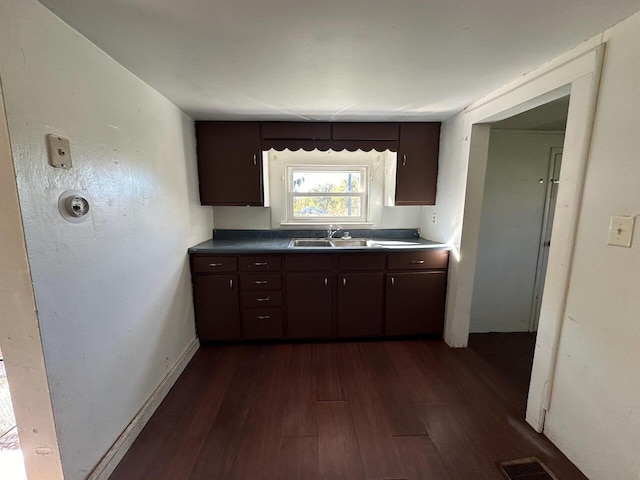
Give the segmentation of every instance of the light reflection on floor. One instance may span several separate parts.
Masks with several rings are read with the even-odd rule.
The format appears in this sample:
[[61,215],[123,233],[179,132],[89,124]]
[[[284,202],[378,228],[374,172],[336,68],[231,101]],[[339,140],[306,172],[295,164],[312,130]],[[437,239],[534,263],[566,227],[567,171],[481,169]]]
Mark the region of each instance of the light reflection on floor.
[[15,427],[0,438],[0,472],[2,472],[1,478],[4,480],[27,480],[25,471],[23,458],[18,437],[17,428]]

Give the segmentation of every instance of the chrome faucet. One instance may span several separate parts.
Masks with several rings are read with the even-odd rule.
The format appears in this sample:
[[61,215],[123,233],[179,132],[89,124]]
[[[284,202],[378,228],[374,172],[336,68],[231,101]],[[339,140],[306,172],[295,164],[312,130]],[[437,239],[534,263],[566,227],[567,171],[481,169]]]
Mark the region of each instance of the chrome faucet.
[[330,224],[328,227],[327,232],[327,237],[328,239],[332,239],[335,234],[339,231],[342,230],[342,226],[341,225],[337,225],[334,231],[334,225]]

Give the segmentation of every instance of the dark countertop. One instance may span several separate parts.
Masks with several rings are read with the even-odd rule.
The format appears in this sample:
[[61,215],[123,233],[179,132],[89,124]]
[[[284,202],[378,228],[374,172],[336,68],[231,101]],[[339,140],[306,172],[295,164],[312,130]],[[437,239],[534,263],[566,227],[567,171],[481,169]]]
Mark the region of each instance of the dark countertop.
[[358,232],[357,237],[354,233],[352,238],[373,238],[375,245],[367,247],[288,247],[291,238],[321,238],[318,231],[314,231],[314,237],[300,232],[292,232],[287,236],[258,235],[254,236],[250,235],[239,236],[215,233],[213,238],[188,249],[190,254],[228,254],[251,253],[319,253],[364,252],[412,251],[428,249],[450,249],[449,245],[417,237],[417,231],[413,234],[400,236],[397,231],[390,230],[386,236],[384,231],[376,231],[375,234],[365,235],[372,232]]

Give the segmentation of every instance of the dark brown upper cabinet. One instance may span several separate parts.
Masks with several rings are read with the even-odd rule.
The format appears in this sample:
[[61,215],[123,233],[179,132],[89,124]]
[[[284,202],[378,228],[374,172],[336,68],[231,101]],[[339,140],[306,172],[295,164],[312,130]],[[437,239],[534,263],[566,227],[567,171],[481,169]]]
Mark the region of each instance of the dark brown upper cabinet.
[[397,141],[399,137],[399,123],[367,122],[337,122],[332,124],[332,138],[335,140],[384,140]]
[[260,122],[233,122],[201,121],[196,123],[198,167],[201,205],[249,206],[263,206],[262,151],[260,143]]
[[395,205],[435,205],[437,180],[440,130],[440,123],[400,123],[400,133],[397,160],[396,186]]

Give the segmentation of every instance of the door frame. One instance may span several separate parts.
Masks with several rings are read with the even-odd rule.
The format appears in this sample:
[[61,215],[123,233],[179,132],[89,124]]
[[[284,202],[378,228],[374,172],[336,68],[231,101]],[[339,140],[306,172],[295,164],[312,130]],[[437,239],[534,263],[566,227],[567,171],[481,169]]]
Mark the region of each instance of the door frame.
[[0,303],[2,310],[0,317],[0,338],[23,457],[28,479],[63,480],[63,475],[59,447],[54,420],[41,337],[25,240],[12,153],[2,91],[0,84],[0,225],[0,263],[3,267],[0,273]]
[[563,187],[559,192],[553,225],[553,240],[550,250],[526,414],[526,420],[540,433],[543,429],[546,412],[549,408],[562,326],[564,316],[583,189],[604,54],[604,43],[596,38],[469,106],[464,113],[464,131],[468,149],[466,186],[463,221],[458,248],[453,241],[453,256],[455,261],[451,263],[444,337],[449,345],[459,347],[467,346],[471,318],[470,314],[474,281],[491,123],[497,122],[566,96],[570,95],[561,177]]

